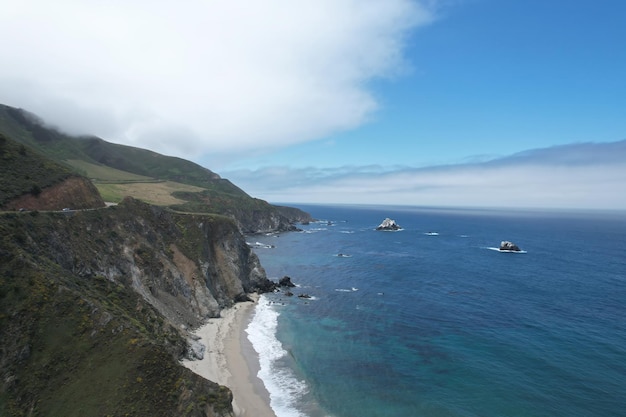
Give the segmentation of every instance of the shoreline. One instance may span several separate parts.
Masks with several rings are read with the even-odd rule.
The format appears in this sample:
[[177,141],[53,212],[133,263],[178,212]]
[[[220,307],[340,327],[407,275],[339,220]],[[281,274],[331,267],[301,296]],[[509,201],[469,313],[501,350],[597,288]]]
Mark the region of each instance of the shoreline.
[[270,405],[270,397],[261,380],[256,376],[259,366],[256,354],[246,337],[245,330],[250,320],[258,299],[258,295],[252,294],[253,302],[236,303],[233,307],[222,310],[220,318],[211,318],[193,333],[200,338],[199,340],[206,348],[203,359],[194,361],[186,360],[182,361],[183,365],[197,374],[209,380],[228,387],[233,392],[233,410],[236,417],[277,417]]

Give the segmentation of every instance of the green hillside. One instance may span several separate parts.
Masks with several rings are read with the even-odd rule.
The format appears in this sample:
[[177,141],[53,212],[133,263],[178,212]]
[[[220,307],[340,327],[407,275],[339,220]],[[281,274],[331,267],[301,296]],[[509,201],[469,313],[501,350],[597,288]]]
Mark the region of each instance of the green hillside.
[[60,162],[71,161],[82,161],[93,164],[105,166],[136,175],[173,181],[205,188],[236,195],[247,195],[242,190],[213,172],[197,164],[180,158],[162,155],[145,149],[111,143],[99,138],[86,136],[76,137],[65,134],[45,125],[43,121],[36,116],[24,110],[0,105],[0,131],[20,142],[40,150],[49,157]]
[[288,230],[290,223],[310,220],[308,214],[298,210],[286,210],[271,205],[265,201],[253,198],[228,180],[197,164],[180,158],[162,155],[145,149],[111,143],[96,137],[73,137],[48,126],[36,116],[24,110],[0,105],[0,132],[25,146],[29,146],[80,175],[90,178],[106,201],[118,202],[128,195],[153,204],[170,206],[174,210],[223,214],[231,216],[239,222],[241,229],[248,232],[278,230]]
[[12,199],[27,193],[37,195],[45,188],[61,181],[74,174],[70,168],[50,160],[26,145],[18,143],[0,132],[0,208]]
[[144,182],[159,181],[147,176],[139,175],[124,171],[104,165],[94,163],[83,160],[76,159],[72,160],[66,160],[67,165],[68,164],[83,175],[99,182]]
[[83,153],[74,138],[64,134],[55,129],[46,126],[42,120],[35,115],[24,110],[13,108],[8,106],[0,105],[0,132],[20,143],[24,144],[38,150],[50,158],[58,162],[62,162],[69,159],[73,159],[90,160],[89,156]]

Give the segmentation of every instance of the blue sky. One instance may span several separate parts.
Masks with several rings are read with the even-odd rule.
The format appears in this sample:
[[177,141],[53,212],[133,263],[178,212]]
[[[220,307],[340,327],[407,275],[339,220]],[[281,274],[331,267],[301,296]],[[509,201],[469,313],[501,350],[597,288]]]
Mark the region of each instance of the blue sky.
[[[260,165],[293,161],[298,163],[326,167],[348,164],[366,165],[371,164],[420,166],[464,162],[469,158],[502,156],[527,149],[579,142],[620,140],[626,138],[626,27],[622,22],[626,12],[626,3],[617,1],[594,3],[583,1],[506,1],[475,0],[452,3],[438,12],[435,21],[414,31],[406,42],[407,72],[392,79],[375,80],[373,90],[381,106],[363,126],[300,146],[288,148],[258,160]],[[257,160],[240,162],[255,165]]]
[[[425,205],[563,207],[626,209],[626,58],[626,1],[508,0],[267,0],[256,3],[190,0],[184,9],[162,1],[111,2],[104,5],[63,0],[53,4],[41,1],[0,3],[0,43],[6,58],[0,72],[0,102],[29,109],[70,133],[92,133],[109,140],[191,159],[229,179],[254,196],[280,202],[381,203]],[[14,33],[30,33],[23,40]]]

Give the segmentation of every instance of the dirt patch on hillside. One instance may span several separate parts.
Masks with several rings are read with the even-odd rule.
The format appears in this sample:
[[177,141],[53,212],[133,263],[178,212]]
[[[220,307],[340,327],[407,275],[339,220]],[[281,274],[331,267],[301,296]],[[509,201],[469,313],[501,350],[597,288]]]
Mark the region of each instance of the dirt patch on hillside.
[[17,210],[21,209],[32,210],[62,210],[63,208],[80,209],[100,208],[106,206],[94,185],[87,179],[80,177],[70,177],[60,183],[43,189],[39,194],[35,195],[31,193],[25,194],[13,200],[4,206],[3,209],[8,210]]
[[172,196],[173,192],[178,191],[199,192],[204,190],[203,188],[169,181],[155,183],[151,182],[143,183],[116,183],[112,184],[106,183],[98,183],[97,186],[101,193],[106,198],[110,199],[106,201],[121,201],[124,197],[129,196],[154,205],[166,206],[185,203],[185,201]]

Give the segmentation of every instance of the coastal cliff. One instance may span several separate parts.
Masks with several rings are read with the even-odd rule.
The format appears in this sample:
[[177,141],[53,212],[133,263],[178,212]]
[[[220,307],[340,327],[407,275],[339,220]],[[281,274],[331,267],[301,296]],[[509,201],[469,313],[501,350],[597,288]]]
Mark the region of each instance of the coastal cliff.
[[[267,279],[256,255],[249,248],[242,233],[295,230],[294,223],[309,221],[311,216],[297,209],[275,206],[250,196],[229,181],[196,164],[146,150],[109,143],[96,137],[71,137],[47,126],[37,117],[22,110],[0,105],[0,416],[146,416],[233,417],[231,390],[206,380],[182,366],[181,359],[200,358],[205,352],[192,332],[208,318],[219,317],[221,310],[247,298],[249,293],[274,290],[275,284]],[[179,205],[169,205],[172,197],[179,198]],[[105,207],[104,201],[120,204]],[[136,192],[143,200],[130,198]]]
[[123,415],[131,410],[130,415],[179,416],[231,416],[231,394],[228,389],[200,378],[180,365],[179,359],[196,356],[188,330],[196,327],[206,318],[219,316],[220,310],[246,297],[246,293],[273,288],[256,256],[249,248],[235,221],[220,215],[180,214],[128,198],[117,206],[102,209],[56,213],[30,212],[0,214],[0,414],[13,416],[28,415],[52,416]]

